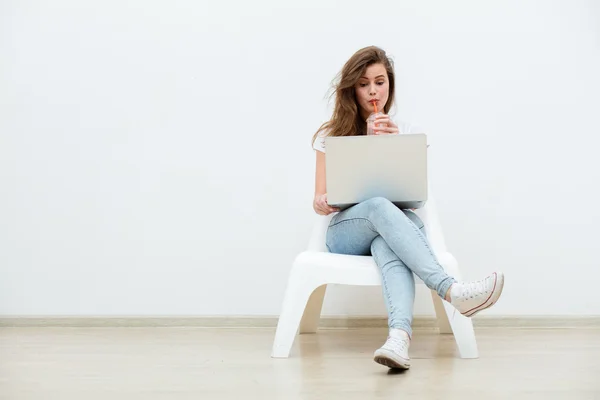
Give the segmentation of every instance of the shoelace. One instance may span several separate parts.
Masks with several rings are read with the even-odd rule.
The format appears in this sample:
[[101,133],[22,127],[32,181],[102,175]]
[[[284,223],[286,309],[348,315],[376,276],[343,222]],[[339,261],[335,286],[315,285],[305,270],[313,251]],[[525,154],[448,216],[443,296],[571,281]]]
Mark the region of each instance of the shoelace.
[[389,348],[391,350],[395,350],[400,352],[404,352],[407,350],[408,346],[408,340],[404,339],[393,337],[388,336],[387,340],[384,346],[385,347]]
[[488,277],[483,280],[467,283],[463,284],[461,293],[461,297],[464,299],[473,298],[478,295],[485,293],[487,293],[488,281],[492,278]]

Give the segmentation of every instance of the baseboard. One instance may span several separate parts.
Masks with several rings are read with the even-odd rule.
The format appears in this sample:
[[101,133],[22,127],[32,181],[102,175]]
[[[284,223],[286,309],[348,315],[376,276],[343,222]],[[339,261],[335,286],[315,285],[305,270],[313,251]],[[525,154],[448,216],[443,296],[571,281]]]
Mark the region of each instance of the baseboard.
[[[0,327],[191,327],[214,328],[276,328],[278,318],[275,316],[126,316],[5,316],[0,318]],[[473,321],[475,328],[600,328],[600,316],[475,316]],[[387,328],[387,316],[328,316],[321,317],[319,327],[325,329],[378,328]],[[413,329],[433,329],[437,327],[435,316],[415,316],[413,323]]]

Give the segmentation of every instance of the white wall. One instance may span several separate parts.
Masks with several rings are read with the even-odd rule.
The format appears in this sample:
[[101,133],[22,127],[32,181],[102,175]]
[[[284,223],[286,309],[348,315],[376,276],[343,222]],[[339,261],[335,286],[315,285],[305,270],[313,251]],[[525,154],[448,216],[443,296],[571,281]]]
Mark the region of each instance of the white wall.
[[[398,117],[426,126],[431,140],[431,175],[448,244],[460,262],[466,277],[477,278],[498,267],[508,274],[504,297],[488,314],[507,315],[545,314],[600,315],[600,264],[596,250],[600,220],[600,122],[596,114],[600,107],[600,6],[594,1],[384,1],[376,3],[305,0],[290,6],[278,1],[28,1],[7,0],[0,4],[0,315],[277,315],[292,258],[305,246],[311,226],[314,158],[309,139],[331,111],[324,97],[332,78],[355,50],[373,44],[383,47],[395,58],[398,81]],[[379,288],[335,288],[327,294],[325,312],[329,314],[385,314]],[[419,290],[416,313],[432,313],[427,291]]]

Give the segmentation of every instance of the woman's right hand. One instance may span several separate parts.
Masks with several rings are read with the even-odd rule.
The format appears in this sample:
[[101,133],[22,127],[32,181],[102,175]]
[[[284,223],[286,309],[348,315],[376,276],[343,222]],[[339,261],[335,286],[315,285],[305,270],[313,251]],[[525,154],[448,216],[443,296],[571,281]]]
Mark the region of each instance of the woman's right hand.
[[340,211],[340,209],[335,207],[331,207],[327,202],[327,193],[315,196],[313,204],[313,207],[316,213],[320,215],[328,215],[334,212]]

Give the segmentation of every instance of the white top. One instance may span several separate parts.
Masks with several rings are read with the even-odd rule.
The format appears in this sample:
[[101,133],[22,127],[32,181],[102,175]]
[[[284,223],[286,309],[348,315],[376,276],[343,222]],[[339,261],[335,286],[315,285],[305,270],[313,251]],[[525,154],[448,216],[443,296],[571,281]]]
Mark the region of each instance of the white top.
[[[423,129],[416,125],[406,122],[402,121],[398,121],[397,125],[399,129],[399,134],[410,134],[425,133]],[[324,153],[326,152],[325,147],[325,143],[326,131],[321,131],[316,139],[313,144],[313,149]]]

